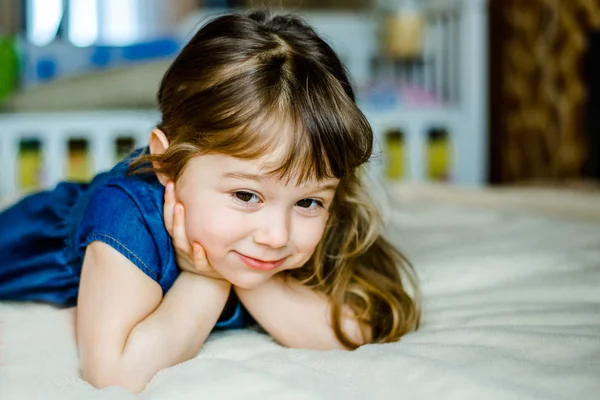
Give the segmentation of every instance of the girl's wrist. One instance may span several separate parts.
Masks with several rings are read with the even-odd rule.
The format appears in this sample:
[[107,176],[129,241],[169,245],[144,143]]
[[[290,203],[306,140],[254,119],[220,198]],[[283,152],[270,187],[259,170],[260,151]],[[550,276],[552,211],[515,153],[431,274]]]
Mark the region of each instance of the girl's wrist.
[[[208,305],[207,298],[210,299],[210,303],[217,307],[222,309],[231,291],[232,285],[227,281],[211,278],[185,271],[182,271],[173,286],[166,295],[175,294],[183,302],[188,305],[190,311],[197,307],[198,311],[204,312]],[[172,293],[174,291],[177,293]]]

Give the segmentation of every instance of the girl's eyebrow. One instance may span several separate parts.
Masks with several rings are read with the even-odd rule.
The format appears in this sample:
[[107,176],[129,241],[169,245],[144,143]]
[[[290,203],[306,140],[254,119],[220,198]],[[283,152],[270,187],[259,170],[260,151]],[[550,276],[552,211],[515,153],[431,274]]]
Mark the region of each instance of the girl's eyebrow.
[[[268,175],[255,174],[243,172],[226,172],[221,175],[221,178],[237,179],[250,180],[261,183],[265,183],[268,179]],[[320,185],[315,188],[315,191],[331,191],[335,192],[338,186],[338,183],[325,183],[327,184]]]
[[254,174],[242,172],[226,172],[221,175],[221,178],[238,179],[250,180],[260,182],[265,182],[267,179],[265,175]]

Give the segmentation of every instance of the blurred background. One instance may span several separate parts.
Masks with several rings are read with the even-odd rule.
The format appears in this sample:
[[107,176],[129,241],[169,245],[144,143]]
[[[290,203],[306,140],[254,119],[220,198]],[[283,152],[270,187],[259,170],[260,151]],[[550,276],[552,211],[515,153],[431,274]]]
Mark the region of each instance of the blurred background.
[[[274,11],[291,11],[303,15],[330,42],[347,66],[358,93],[359,102],[379,132],[381,159],[377,175],[386,179],[451,182],[480,185],[534,184],[596,187],[600,178],[600,0],[587,0],[259,0],[0,0],[0,123],[0,135],[18,135],[18,145],[3,144],[1,169],[15,162],[18,166],[4,177],[3,191],[48,185],[63,175],[70,179],[87,179],[97,170],[108,165],[140,142],[138,135],[122,133],[112,138],[117,150],[100,155],[111,160],[97,162],[95,141],[84,131],[68,136],[63,150],[44,151],[48,133],[28,125],[34,119],[45,127],[44,116],[93,111],[142,110],[155,111],[154,98],[160,77],[172,59],[207,17],[229,10],[268,6]],[[52,172],[52,156],[66,158],[59,172]]]

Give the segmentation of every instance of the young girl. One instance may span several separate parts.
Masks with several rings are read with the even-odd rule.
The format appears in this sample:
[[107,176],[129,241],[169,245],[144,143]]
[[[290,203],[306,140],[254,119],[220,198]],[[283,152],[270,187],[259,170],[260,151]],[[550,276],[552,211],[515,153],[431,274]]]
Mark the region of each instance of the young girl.
[[419,305],[408,293],[418,294],[413,273],[401,254],[382,236],[380,218],[359,178],[359,168],[370,158],[373,138],[369,124],[356,105],[353,91],[341,62],[329,46],[298,18],[256,12],[218,17],[203,27],[182,51],[163,78],[157,97],[163,119],[151,135],[149,144],[87,184],[61,183],[54,190],[29,196],[0,215],[0,299],[44,301],[63,306],[77,305],[77,333],[82,377],[96,387],[119,385],[138,393],[157,371],[194,357],[212,329],[244,327],[253,320],[285,346],[317,349],[354,348],[366,343],[392,342],[419,325]]

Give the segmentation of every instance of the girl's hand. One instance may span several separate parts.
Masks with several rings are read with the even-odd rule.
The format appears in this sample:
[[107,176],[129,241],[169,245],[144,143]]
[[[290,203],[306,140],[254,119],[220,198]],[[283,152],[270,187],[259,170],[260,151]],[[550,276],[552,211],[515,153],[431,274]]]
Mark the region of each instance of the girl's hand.
[[163,214],[165,226],[172,239],[178,267],[182,270],[212,278],[223,279],[221,275],[216,272],[208,262],[205,251],[199,243],[190,243],[185,230],[185,226],[184,209],[183,205],[177,202],[175,197],[174,182],[169,182],[166,187]]

